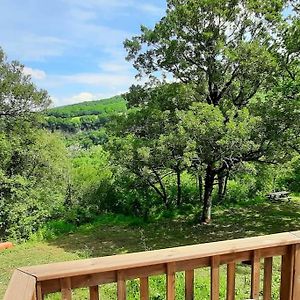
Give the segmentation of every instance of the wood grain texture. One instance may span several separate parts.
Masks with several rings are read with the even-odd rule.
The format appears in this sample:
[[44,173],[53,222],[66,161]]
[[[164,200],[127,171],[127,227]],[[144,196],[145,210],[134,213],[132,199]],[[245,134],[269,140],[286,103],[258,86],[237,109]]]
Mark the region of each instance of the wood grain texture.
[[71,300],[72,298],[71,281],[71,279],[69,278],[64,278],[60,280],[61,284],[61,290],[62,300]]
[[117,299],[120,300],[126,300],[126,282],[124,278],[124,273],[121,271],[119,271],[117,275]]
[[283,256],[282,255],[281,270],[281,274],[280,295],[280,300],[291,300],[292,298],[293,286],[293,276],[294,268],[295,250],[295,246],[293,245],[291,246],[290,246],[287,254]]
[[[281,285],[280,300],[299,300],[300,279],[299,256],[300,232],[293,232],[266,236],[211,243],[173,248],[144,252],[98,258],[70,262],[58,263],[32,267],[20,268],[14,273],[5,296],[5,300],[18,299],[29,300],[42,299],[44,295],[61,290],[63,299],[72,299],[72,289],[82,287],[92,287],[111,282],[117,282],[118,288],[118,299],[126,300],[126,280],[137,278],[146,278],[152,275],[167,274],[167,299],[175,300],[175,272],[180,271],[186,271],[186,299],[193,299],[193,278],[190,270],[200,267],[211,266],[211,299],[219,300],[219,265],[224,264],[229,264],[228,275],[228,283],[227,299],[234,299],[234,277],[233,264],[242,261],[251,261],[252,269],[251,297],[257,299],[260,289],[259,284],[260,258],[266,258],[264,288],[266,300],[271,292],[269,290],[270,263],[273,256],[282,255]],[[144,279],[142,279],[141,294],[145,295],[145,299],[149,298]]]
[[235,263],[231,263],[227,265],[227,294],[226,299],[229,300],[234,300],[235,298],[235,277],[236,265]]
[[272,274],[273,258],[271,257],[267,258],[265,258],[264,263],[264,271],[263,296],[263,300],[271,300],[272,294]]
[[36,285],[37,300],[44,300],[44,296],[42,292],[42,286],[41,282],[38,282]]
[[175,300],[175,263],[171,263],[167,264],[167,273],[166,288],[167,294],[166,292],[167,298],[167,300]]
[[5,300],[29,300],[36,299],[36,278],[18,270],[15,270],[13,274],[5,294],[4,299]]
[[252,262],[251,275],[251,293],[250,298],[253,299],[258,300],[259,296],[260,288],[260,260],[259,251],[254,251],[253,254]]
[[188,300],[193,300],[194,298],[194,270],[188,270],[186,271],[185,272],[185,299]]
[[219,284],[220,280],[219,276],[220,257],[218,256],[214,256],[211,260],[211,300],[219,300]]
[[[117,282],[117,270],[111,271],[100,273],[89,274],[74,276],[71,281],[72,289],[79,288],[115,282]],[[134,268],[136,267],[122,270],[125,280],[127,280],[155,275],[161,275],[166,274],[166,264],[159,264],[157,265],[153,265]],[[176,262],[175,269],[176,267],[176,272],[211,266],[211,257],[205,257],[203,258],[195,259],[184,261]],[[234,262],[249,261],[251,262],[253,251],[245,251],[241,252],[237,252],[225,254],[220,256],[220,264],[226,264]],[[262,258],[266,257],[279,256],[287,254],[287,250],[289,246],[276,246],[278,247],[260,249],[261,256]],[[42,292],[46,294],[60,291],[60,283],[59,279],[50,279],[42,282]]]
[[173,262],[177,262],[232,253],[268,248],[291,245],[300,242],[300,238],[293,233],[279,233],[281,234],[233,240],[181,247],[150,251],[130,254],[119,255],[68,262],[56,263],[52,264],[22,268],[20,270],[33,275],[40,281],[58,278],[70,277],[88,274],[100,273],[117,270],[128,269]]
[[140,299],[143,300],[148,300],[149,298],[149,282],[148,277],[144,277],[140,278]]
[[97,286],[92,286],[88,288],[90,289],[89,290],[90,300],[98,300],[100,299],[99,294],[99,287]]
[[292,300],[299,300],[300,298],[300,246],[299,244],[294,246],[294,267],[293,292]]

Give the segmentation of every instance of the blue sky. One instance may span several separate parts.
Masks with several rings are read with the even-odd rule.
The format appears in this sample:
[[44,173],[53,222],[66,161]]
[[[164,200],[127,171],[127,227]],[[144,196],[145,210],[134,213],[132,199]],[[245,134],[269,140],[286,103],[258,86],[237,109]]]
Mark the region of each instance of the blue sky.
[[4,50],[10,60],[17,59],[25,65],[25,72],[31,75],[33,80],[39,87],[47,89],[55,106],[108,97],[125,92],[134,81],[135,72],[130,63],[125,61],[125,52],[123,48],[124,39],[138,33],[141,24],[152,26],[164,15],[166,4],[164,0],[36,0],[0,0],[0,45]]

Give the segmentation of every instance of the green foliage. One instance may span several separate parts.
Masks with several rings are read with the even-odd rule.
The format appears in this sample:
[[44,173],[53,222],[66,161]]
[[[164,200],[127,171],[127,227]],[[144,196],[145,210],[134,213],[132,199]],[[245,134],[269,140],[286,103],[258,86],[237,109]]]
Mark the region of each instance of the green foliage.
[[[151,29],[141,25],[141,33],[123,42],[128,53],[127,59],[132,61],[140,76],[149,79],[144,89],[131,88],[132,97],[138,99],[127,103],[139,103],[139,113],[147,111],[160,98],[153,95],[148,97],[148,86],[156,86],[162,81],[159,76],[167,74],[190,89],[194,104],[178,109],[177,118],[173,119],[171,130],[176,132],[176,125],[180,125],[179,133],[184,132],[176,139],[181,142],[185,138],[190,149],[184,148],[183,153],[190,151],[191,164],[205,179],[201,222],[210,223],[214,182],[218,180],[220,202],[224,191],[224,179],[239,165],[245,162],[276,163],[286,161],[291,158],[291,147],[298,151],[299,111],[299,48],[296,44],[299,15],[296,8],[289,6],[289,1],[254,1],[250,0],[244,1],[168,0],[166,15]],[[173,99],[172,95],[165,93],[161,103],[171,103],[167,98]],[[283,12],[287,7],[294,11],[288,16]],[[166,129],[162,124],[160,134],[166,134]],[[165,119],[169,120],[165,116],[160,123],[164,124]],[[294,137],[297,142],[290,142]]]
[[40,227],[36,232],[30,235],[29,239],[31,242],[35,242],[49,240],[47,241],[52,240],[64,234],[68,234],[72,232],[76,231],[76,226],[63,220],[52,220],[54,221],[49,221],[45,224]]
[[108,200],[112,192],[112,187],[113,179],[111,167],[108,159],[109,155],[101,146],[95,146],[87,150],[82,150],[76,151],[71,159],[72,166],[68,183],[67,193],[65,203],[67,207],[66,219],[77,224],[93,219],[98,213],[108,210],[110,206]]
[[4,163],[0,165],[1,174],[0,176],[1,186],[0,191],[1,195],[0,208],[0,232],[5,236],[9,236],[14,239],[22,239],[27,238],[30,234],[38,229],[41,224],[50,219],[60,215],[63,205],[65,189],[65,176],[67,169],[66,152],[63,144],[59,138],[44,131],[35,129],[34,131],[26,132],[23,126],[22,134],[14,132],[14,136],[10,131],[10,136],[5,139],[6,145],[9,145],[10,151],[7,152],[1,151],[2,156],[5,155]]
[[60,107],[50,109],[46,111],[47,116],[46,118],[45,127],[52,131],[57,130],[67,133],[77,133],[81,131],[86,131],[97,130],[102,127],[114,116],[126,112],[126,101],[120,96],[116,96],[111,98],[107,99],[86,102]]
[[50,103],[50,98],[45,90],[39,90],[31,81],[30,76],[24,74],[23,70],[24,66],[16,61],[9,62],[6,57],[1,47],[0,48],[0,114],[1,120],[4,118],[9,119],[7,118],[26,117],[29,115],[31,119],[33,119],[32,112],[43,111]]
[[298,193],[300,192],[300,159],[299,155],[294,157],[291,161],[287,163],[283,166],[283,170],[277,179],[278,185],[285,188],[286,189],[293,192]]
[[[143,220],[199,214],[202,205],[202,222],[210,222],[212,204],[243,204],[274,190],[283,189],[299,192],[299,132],[300,124],[299,13],[287,16],[283,13],[289,2],[272,0],[221,1],[211,0],[168,0],[166,15],[152,29],[142,26],[140,34],[124,42],[129,56],[141,77],[148,77],[143,86],[132,86],[126,95],[45,110],[49,104],[49,97],[45,91],[37,89],[23,73],[23,66],[16,62],[8,62],[0,49],[0,236],[25,239],[39,229],[35,236],[50,238],[71,230],[77,225],[96,220],[99,215],[114,213],[126,215],[137,223]],[[120,222],[109,215],[106,219],[113,224]],[[173,80],[167,84],[170,75]]]
[[67,167],[65,147],[61,139],[56,135],[51,134],[44,130],[40,129],[41,115],[37,113],[49,105],[49,97],[45,91],[38,90],[30,80],[30,76],[25,76],[23,72],[23,66],[16,62],[8,62],[0,48],[0,170],[0,236],[5,237],[9,236],[14,239],[25,239],[33,232],[37,230],[41,224],[59,214],[63,203],[65,188],[64,179]]
[[126,109],[126,103],[121,96],[114,96],[112,98],[94,101],[83,102],[78,104],[69,105],[50,109],[47,111],[47,115],[50,116],[65,118],[69,118],[73,117],[82,116],[109,114],[116,112],[124,112]]

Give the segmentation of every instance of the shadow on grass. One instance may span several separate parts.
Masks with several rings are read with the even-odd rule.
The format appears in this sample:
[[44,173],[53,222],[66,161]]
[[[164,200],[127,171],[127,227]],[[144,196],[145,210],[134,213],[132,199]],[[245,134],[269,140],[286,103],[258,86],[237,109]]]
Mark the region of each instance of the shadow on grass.
[[200,225],[184,219],[159,221],[138,226],[100,224],[92,226],[87,226],[77,232],[65,235],[48,243],[62,248],[66,251],[75,253],[84,258],[110,255],[131,252],[143,251],[187,245],[262,235],[271,234],[281,232],[300,230],[300,203],[294,201],[290,203],[265,203],[242,207],[220,208],[216,208],[213,217],[213,222],[209,225]]

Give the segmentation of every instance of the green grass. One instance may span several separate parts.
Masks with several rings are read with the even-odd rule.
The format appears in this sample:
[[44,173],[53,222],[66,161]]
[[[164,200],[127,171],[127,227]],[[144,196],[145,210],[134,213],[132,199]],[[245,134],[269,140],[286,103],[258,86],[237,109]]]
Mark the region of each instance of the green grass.
[[90,115],[109,114],[115,112],[122,112],[126,111],[126,103],[124,99],[120,96],[116,96],[106,99],[99,100],[93,101],[88,101],[75,104],[58,107],[47,110],[46,115],[51,116],[66,118],[72,118],[86,115]]
[[[58,237],[53,233],[50,240],[44,241],[33,241],[17,246],[13,249],[0,252],[0,299],[3,295],[8,282],[14,268],[23,266],[93,257],[164,248],[222,240],[268,234],[287,231],[300,230],[300,198],[296,197],[290,204],[284,202],[275,204],[263,203],[225,208],[219,207],[214,209],[213,221],[211,225],[203,226],[193,223],[193,217],[181,218],[174,220],[164,220],[148,223],[143,223],[139,219],[119,216],[106,216],[100,217],[92,224],[86,224],[66,234],[61,228],[63,224],[59,225],[56,233],[61,233]],[[238,295],[236,299],[245,299],[249,298],[250,282],[250,266],[239,265],[237,269],[237,289]],[[209,299],[209,268],[196,270],[195,299]],[[150,281],[151,299],[165,299],[165,276],[154,276]],[[280,260],[276,258],[274,266],[274,274],[273,278],[274,292],[273,299],[278,299],[278,295]],[[115,299],[116,295],[115,283],[101,287],[102,299]],[[128,299],[138,299],[139,295],[137,280],[127,281]],[[177,273],[176,287],[178,294],[178,299],[184,299],[184,278],[182,273]],[[226,272],[222,266],[221,273],[220,296],[224,299],[226,284]],[[87,299],[87,290],[79,290],[74,292],[74,299]],[[60,299],[59,295],[52,295],[48,299]]]

